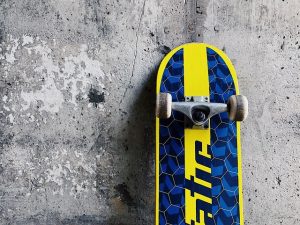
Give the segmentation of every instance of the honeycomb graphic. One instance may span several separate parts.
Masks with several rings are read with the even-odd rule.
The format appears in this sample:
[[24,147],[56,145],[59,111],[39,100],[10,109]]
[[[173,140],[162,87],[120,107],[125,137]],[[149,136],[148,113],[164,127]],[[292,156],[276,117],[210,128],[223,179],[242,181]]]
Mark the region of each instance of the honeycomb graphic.
[[[183,146],[184,126],[184,118],[182,114],[173,111],[170,118],[166,120],[160,120],[160,136],[159,140],[160,142],[159,157],[160,161],[159,170],[159,219],[160,225],[171,224],[184,224],[184,166],[184,150]],[[183,72],[183,48],[175,53],[169,61],[164,72],[160,89],[160,92],[169,92],[172,96],[172,101],[184,101]]]
[[[210,120],[211,134],[211,145],[212,159],[211,163],[212,175],[212,195],[213,199],[212,210],[214,221],[216,225],[239,224],[239,207],[238,176],[237,142],[236,139],[236,122],[230,121],[226,112],[214,117]],[[229,97],[235,94],[235,89],[233,80],[229,70],[223,59],[215,52],[211,49],[207,48],[208,67],[209,71],[210,95],[210,102],[227,103]]]
[[[210,120],[211,136],[211,150],[212,158],[211,163],[212,175],[211,179],[212,183],[212,211],[214,224],[217,225],[239,224],[239,215],[238,168],[236,132],[236,123],[229,120],[227,113],[223,113],[215,116]],[[165,120],[160,119],[159,156],[159,225],[165,225],[186,224],[184,220],[185,194],[184,188],[188,185],[185,179],[184,168],[184,116],[180,113],[173,111],[171,117]],[[226,103],[229,97],[235,94],[235,90],[234,83],[229,70],[222,58],[215,52],[211,49],[207,47],[208,68],[209,72],[210,94],[210,102]],[[160,92],[166,92],[172,94],[172,101],[184,101],[183,66],[183,49],[181,49],[172,56],[167,65],[164,72],[160,88]]]

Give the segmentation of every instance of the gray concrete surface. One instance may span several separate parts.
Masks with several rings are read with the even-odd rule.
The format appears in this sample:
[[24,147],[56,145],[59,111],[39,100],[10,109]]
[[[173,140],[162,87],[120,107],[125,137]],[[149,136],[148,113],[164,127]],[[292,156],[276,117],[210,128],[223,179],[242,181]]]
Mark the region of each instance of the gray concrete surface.
[[124,1],[96,0],[0,0],[0,7],[0,95],[0,224],[92,224],[115,225],[154,224],[154,93],[156,73],[160,61],[169,49],[186,42],[196,41],[207,42],[225,50],[235,65],[239,76],[242,93],[248,96],[250,103],[250,116],[242,126],[243,164],[245,223],[253,225],[300,224],[300,163],[300,101],[299,80],[300,34],[300,2],[295,0],[261,1],[247,0],[225,1],[192,0],[172,1],[128,0]]

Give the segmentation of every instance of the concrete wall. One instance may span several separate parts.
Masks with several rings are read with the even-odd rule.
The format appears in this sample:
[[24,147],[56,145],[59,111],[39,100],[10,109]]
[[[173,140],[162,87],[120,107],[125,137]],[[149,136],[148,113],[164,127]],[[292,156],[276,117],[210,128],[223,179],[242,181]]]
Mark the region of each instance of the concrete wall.
[[242,94],[247,95],[250,102],[250,117],[242,125],[244,202],[246,224],[299,224],[300,202],[300,148],[299,79],[300,27],[300,2],[295,0],[262,1],[246,0],[227,1],[191,0],[182,1],[138,0],[115,1],[107,0],[0,0],[0,95],[0,224],[90,224],[113,225],[154,224],[154,108],[156,71],[163,56],[172,48],[180,44],[193,41],[207,42],[225,50],[236,66]]

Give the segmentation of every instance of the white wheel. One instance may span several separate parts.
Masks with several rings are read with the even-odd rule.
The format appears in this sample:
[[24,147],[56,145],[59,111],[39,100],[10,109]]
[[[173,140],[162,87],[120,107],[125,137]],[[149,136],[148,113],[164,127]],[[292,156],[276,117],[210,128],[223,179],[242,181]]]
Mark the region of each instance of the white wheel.
[[156,104],[156,116],[161,119],[166,119],[170,117],[171,116],[172,104],[172,98],[171,94],[167,93],[161,93],[157,95]]
[[243,121],[247,118],[248,114],[248,101],[246,97],[242,95],[231,95],[229,99],[227,104],[228,108],[229,119],[235,121]]

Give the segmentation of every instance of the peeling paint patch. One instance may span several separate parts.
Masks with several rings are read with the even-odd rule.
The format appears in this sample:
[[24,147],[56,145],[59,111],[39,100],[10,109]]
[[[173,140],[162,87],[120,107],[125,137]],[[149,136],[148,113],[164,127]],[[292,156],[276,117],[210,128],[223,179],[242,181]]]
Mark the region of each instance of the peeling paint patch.
[[7,95],[5,95],[2,97],[2,101],[6,103],[8,98]]
[[29,44],[32,44],[34,42],[34,38],[31,36],[23,35],[22,39],[23,37],[23,41],[22,46]]
[[22,91],[21,93],[21,97],[24,101],[23,106],[23,110],[27,110],[30,106],[31,102],[32,103],[36,104],[38,100],[42,101],[43,106],[39,109],[44,110],[48,112],[53,113],[58,112],[64,101],[64,98],[62,92],[56,88],[54,81],[51,79],[46,79],[44,85],[43,85],[41,90],[40,90],[29,92]]
[[95,168],[96,160],[92,161],[86,158],[86,156],[80,152],[70,150],[63,149],[55,151],[52,157],[45,161],[45,167],[49,167],[48,168],[45,173],[45,183],[52,183],[55,187],[52,195],[61,195],[68,194],[73,197],[76,198],[78,195],[92,191],[94,192],[95,186],[94,180]]
[[[101,68],[102,66],[101,62],[92,58],[88,54],[88,47],[85,43],[71,48],[71,51],[68,46],[58,47],[56,41],[48,42],[42,40],[38,37],[24,35],[20,38],[13,38],[10,34],[6,44],[7,47],[5,55],[1,58],[5,69],[5,77],[10,77],[15,68],[23,72],[18,75],[18,79],[26,84],[22,88],[14,99],[19,98],[19,102],[22,107],[19,111],[23,112],[33,108],[38,108],[39,111],[45,111],[51,114],[57,113],[65,105],[73,106],[76,111],[79,102],[86,104],[89,108],[90,96],[90,89],[91,85],[100,90],[105,90],[104,79],[111,80],[108,76],[104,74]],[[98,105],[104,100],[104,92],[101,94],[92,96],[92,101]],[[3,97],[2,101],[6,102],[7,97]],[[98,107],[102,109],[103,105]]]
[[8,115],[9,121],[11,123],[15,122],[14,121],[14,116],[11,114]]
[[58,185],[61,186],[63,183],[63,179],[61,178],[67,174],[67,172],[66,170],[62,168],[61,164],[57,164],[59,165],[54,165],[52,168],[47,170],[47,174],[48,174],[46,182],[50,182],[50,181],[54,182]]
[[19,39],[18,38],[14,38],[10,35],[8,35],[8,37],[9,43],[7,43],[6,48],[6,52],[4,56],[4,58],[8,63],[13,64],[16,60],[15,55],[16,51],[18,48]]

